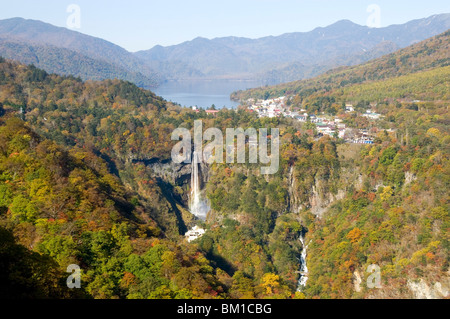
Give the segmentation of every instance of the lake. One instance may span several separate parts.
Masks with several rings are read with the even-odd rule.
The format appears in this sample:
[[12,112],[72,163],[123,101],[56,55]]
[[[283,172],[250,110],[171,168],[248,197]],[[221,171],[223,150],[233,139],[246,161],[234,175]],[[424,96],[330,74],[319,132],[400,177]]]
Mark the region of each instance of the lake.
[[157,94],[168,101],[174,102],[187,107],[196,106],[200,108],[209,108],[214,104],[218,110],[224,107],[229,108],[235,108],[240,104],[230,100],[230,94],[235,91],[240,90],[244,90],[250,88],[258,87],[262,85],[262,83],[255,81],[218,80],[217,80],[196,80],[192,81],[168,81],[157,88],[152,90]]

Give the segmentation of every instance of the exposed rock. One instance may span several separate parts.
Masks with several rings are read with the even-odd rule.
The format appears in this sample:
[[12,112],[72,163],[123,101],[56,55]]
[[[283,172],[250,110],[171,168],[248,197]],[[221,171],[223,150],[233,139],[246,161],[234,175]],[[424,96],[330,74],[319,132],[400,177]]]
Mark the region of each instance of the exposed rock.
[[353,280],[354,288],[356,292],[361,292],[362,288],[361,287],[362,279],[360,274],[359,274],[358,270],[355,270],[353,274]]
[[411,291],[416,299],[438,299],[447,298],[449,295],[449,287],[450,281],[448,277],[444,282],[445,283],[437,282],[433,285],[428,285],[422,277],[420,280],[408,280],[407,286]]
[[322,180],[316,178],[309,197],[306,202],[301,200],[298,195],[296,190],[297,188],[297,180],[294,171],[294,167],[290,167],[288,178],[288,191],[289,199],[288,197],[289,211],[296,213],[300,212],[303,209],[310,209],[313,214],[319,217],[321,217],[325,211],[329,209],[334,202],[342,199],[345,197],[347,190],[343,189],[338,190],[337,194],[334,194],[327,189],[326,185],[326,181]]
[[[178,164],[170,160],[166,160],[162,161],[158,159],[149,159],[147,160],[134,160],[134,162],[140,162],[144,163],[147,167],[151,168],[154,177],[160,178],[165,181],[173,185],[180,185],[188,183],[190,179],[191,171],[191,164],[183,164],[185,163]],[[201,163],[201,178],[203,183],[206,183],[208,179],[208,169],[207,164]]]
[[289,201],[289,210],[292,212],[297,213],[300,211],[301,205],[297,195],[295,191],[297,182],[294,173],[294,166],[291,166],[289,169],[288,183],[289,183],[288,187]]
[[319,217],[322,217],[323,213],[327,211],[330,207],[335,202],[344,198],[346,194],[346,191],[342,189],[338,190],[337,195],[330,192],[324,192],[324,187],[321,186],[322,182],[316,179],[315,185],[313,187],[312,191],[312,195],[309,200],[311,209],[311,213]]
[[363,188],[363,176],[364,175],[360,174],[359,173],[358,178],[354,185],[356,190],[359,190]]
[[405,187],[410,184],[417,179],[416,175],[408,171],[406,172],[405,173],[405,179],[403,188],[404,187]]
[[153,170],[152,171],[155,177],[158,177],[169,183],[173,184],[177,184],[184,179],[186,179],[190,176],[191,172],[191,164],[177,164],[172,161],[168,161],[162,162],[158,161],[153,163],[146,165]]

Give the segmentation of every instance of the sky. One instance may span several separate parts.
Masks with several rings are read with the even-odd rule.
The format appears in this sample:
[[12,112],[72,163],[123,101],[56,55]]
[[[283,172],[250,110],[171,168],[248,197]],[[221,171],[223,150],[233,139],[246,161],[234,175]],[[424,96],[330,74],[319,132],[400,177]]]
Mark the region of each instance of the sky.
[[212,38],[228,36],[255,38],[292,32],[306,32],[318,27],[324,27],[342,19],[347,19],[362,25],[371,24],[376,27],[383,27],[394,24],[401,24],[414,19],[424,18],[438,13],[450,13],[450,0],[430,0],[426,1],[408,0],[252,0],[129,0],[9,0],[0,0],[0,20],[15,17],[39,20],[110,41],[132,52],[149,49],[156,45],[173,45],[199,37]]

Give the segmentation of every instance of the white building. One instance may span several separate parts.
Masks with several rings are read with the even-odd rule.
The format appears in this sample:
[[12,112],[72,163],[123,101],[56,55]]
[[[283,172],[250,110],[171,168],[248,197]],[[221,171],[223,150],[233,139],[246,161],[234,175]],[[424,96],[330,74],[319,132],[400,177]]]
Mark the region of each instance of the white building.
[[380,114],[376,113],[371,110],[367,110],[365,114],[363,114],[363,116],[368,118],[376,120],[380,118],[381,116]]
[[185,234],[186,239],[187,237],[188,242],[190,242],[203,236],[205,232],[205,230],[197,226],[195,226]]
[[349,104],[347,104],[346,107],[346,112],[353,112],[355,111],[353,105]]

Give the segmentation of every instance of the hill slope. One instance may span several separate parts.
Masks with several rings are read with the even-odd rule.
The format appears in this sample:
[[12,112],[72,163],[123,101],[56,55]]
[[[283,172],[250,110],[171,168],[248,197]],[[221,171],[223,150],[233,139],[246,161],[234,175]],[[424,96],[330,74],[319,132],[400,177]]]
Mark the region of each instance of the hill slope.
[[[110,78],[116,77],[130,81],[137,80],[139,84],[147,86],[155,86],[161,78],[154,71],[132,54],[120,47],[107,41],[64,28],[58,27],[36,20],[28,20],[20,18],[13,18],[0,21],[0,55],[18,59],[26,64],[28,60],[39,59],[36,64],[49,72],[59,71],[63,69],[61,65],[63,61],[69,65],[61,74],[79,76],[85,79],[92,75],[89,79]],[[90,66],[89,73],[83,68],[77,72],[77,63]],[[18,50],[16,58],[11,54],[11,49]],[[46,62],[41,64],[40,60],[45,60]]]
[[32,64],[39,68],[46,70],[47,72],[62,75],[72,75],[80,78],[84,80],[101,80],[118,78],[132,82],[141,87],[155,86],[156,82],[140,73],[133,72],[117,65],[103,60],[93,58],[71,50],[48,45],[29,44],[15,40],[6,40],[4,39],[0,41],[0,56],[9,59],[13,59],[26,64]]
[[[170,153],[169,145],[163,145],[174,128],[158,121],[170,106],[151,92],[139,88],[131,83],[117,80],[83,82],[72,77],[61,77],[36,68],[0,58],[0,257],[1,281],[0,296],[4,298],[131,298],[136,299],[159,298],[209,298],[224,292],[209,262],[200,251],[183,240],[175,206],[168,199],[149,169],[142,164],[129,161],[129,157],[147,156],[154,157]],[[67,267],[73,263],[83,268],[81,289],[70,290],[66,285]]]
[[[381,96],[392,94],[388,89],[394,87],[397,93],[404,83],[418,85],[415,93],[430,97],[431,101],[415,104],[384,100],[377,105],[377,111],[386,116],[381,121],[361,124],[378,132],[372,145],[347,144],[333,138],[317,136],[308,124],[283,118],[260,118],[244,110],[221,110],[216,116],[174,106],[128,82],[113,80],[94,82],[48,74],[36,68],[0,59],[0,235],[5,243],[0,252],[9,258],[17,249],[21,254],[10,263],[2,263],[2,287],[13,287],[18,281],[33,286],[32,295],[64,296],[67,291],[56,283],[69,262],[82,266],[85,294],[98,298],[269,298],[316,297],[322,298],[412,297],[426,286],[448,288],[448,259],[449,117],[447,101],[438,101],[448,93],[448,33],[402,50],[401,56],[394,55],[355,68],[343,68],[312,80],[304,92],[300,84],[294,94],[300,102],[321,108],[333,98],[345,101],[365,89],[355,87],[369,85],[381,85],[375,93]],[[205,188],[212,210],[204,227],[208,230],[201,239],[188,245],[180,235],[193,221],[186,209],[191,168],[187,166],[187,180],[167,181],[160,173],[174,142],[169,138],[176,127],[192,128],[195,119],[203,119],[206,128],[251,127],[278,127],[281,133],[279,174],[261,176],[258,164],[216,164],[209,166]],[[297,292],[299,273],[300,235],[307,236],[309,280],[302,292]],[[382,288],[372,289],[362,282],[355,288],[355,273],[366,279],[368,266],[375,264],[381,268]],[[168,161],[166,173],[173,177],[177,171]],[[46,278],[42,268],[51,268],[53,278]],[[349,123],[353,118],[340,109],[340,115]],[[27,281],[32,267],[39,278]],[[317,207],[325,209],[320,218],[313,215]],[[16,237],[17,243],[2,229],[9,228]],[[62,289],[45,289],[50,284]],[[19,265],[20,273],[12,272]]]

